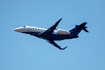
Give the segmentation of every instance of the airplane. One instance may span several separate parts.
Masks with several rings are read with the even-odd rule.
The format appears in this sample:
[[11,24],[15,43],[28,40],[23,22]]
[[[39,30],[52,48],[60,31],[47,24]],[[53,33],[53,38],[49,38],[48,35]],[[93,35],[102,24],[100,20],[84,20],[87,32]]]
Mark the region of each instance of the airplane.
[[63,50],[67,48],[67,46],[63,48],[62,48],[58,45],[54,42],[56,41],[61,41],[59,40],[69,39],[78,38],[79,36],[78,35],[83,29],[85,32],[89,32],[86,28],[88,27],[84,26],[88,23],[87,22],[83,22],[82,24],[74,26],[76,27],[68,31],[63,29],[56,29],[56,28],[61,20],[62,20],[62,18],[58,20],[54,25],[47,29],[43,28],[35,27],[31,26],[27,26],[19,27],[13,30],[17,32],[18,32],[32,35],[37,37],[40,38],[47,40],[49,43],[61,50]]

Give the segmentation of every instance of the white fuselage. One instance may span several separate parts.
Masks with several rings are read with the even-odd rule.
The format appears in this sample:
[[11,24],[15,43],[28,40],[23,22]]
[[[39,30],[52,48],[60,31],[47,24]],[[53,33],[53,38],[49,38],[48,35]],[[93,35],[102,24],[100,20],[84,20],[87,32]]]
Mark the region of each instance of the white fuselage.
[[[26,32],[36,32],[41,33],[47,30],[48,29],[38,27],[28,26],[25,26],[17,28],[13,31],[21,32],[23,33]],[[54,30],[53,34],[66,35],[70,35],[70,32],[66,30],[62,29],[57,29],[59,30]]]

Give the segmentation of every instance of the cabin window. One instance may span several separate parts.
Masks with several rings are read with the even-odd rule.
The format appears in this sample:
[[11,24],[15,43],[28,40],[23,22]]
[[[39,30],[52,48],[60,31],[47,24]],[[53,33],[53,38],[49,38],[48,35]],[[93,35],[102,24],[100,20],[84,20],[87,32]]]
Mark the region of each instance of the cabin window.
[[33,28],[36,30],[37,30],[37,28]]
[[43,31],[42,28],[41,31]]

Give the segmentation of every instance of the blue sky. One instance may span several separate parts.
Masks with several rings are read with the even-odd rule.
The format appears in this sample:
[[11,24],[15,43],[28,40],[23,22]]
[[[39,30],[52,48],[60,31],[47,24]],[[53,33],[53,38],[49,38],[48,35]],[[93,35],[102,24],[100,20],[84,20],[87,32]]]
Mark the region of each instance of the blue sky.
[[[105,70],[105,26],[105,1],[103,0],[0,0],[0,27],[1,31],[0,38],[0,70]],[[44,40],[25,34],[19,33],[14,31],[15,28],[26,25],[40,27],[44,28],[48,28],[54,24],[54,23],[60,19],[61,18],[63,18],[57,28],[69,30],[75,27],[75,25],[80,24],[83,22],[88,22],[87,26],[88,26],[89,33],[85,33],[83,30],[79,35],[80,37],[76,39],[59,41],[57,43],[61,46],[63,47],[68,46],[68,48],[63,51],[60,50],[48,43]]]

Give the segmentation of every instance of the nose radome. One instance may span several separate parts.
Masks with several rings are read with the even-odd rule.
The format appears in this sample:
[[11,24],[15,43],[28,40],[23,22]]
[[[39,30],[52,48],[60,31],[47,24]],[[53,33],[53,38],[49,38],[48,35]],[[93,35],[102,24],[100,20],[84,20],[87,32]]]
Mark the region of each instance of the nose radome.
[[17,31],[15,28],[14,31]]
[[29,28],[27,27],[19,27],[15,29],[14,30],[14,31],[24,33],[25,32],[29,32]]
[[14,31],[19,32],[27,32],[28,30],[28,28],[19,27],[19,28],[14,29]]
[[17,28],[13,30],[17,32],[22,32],[22,29],[18,28]]

